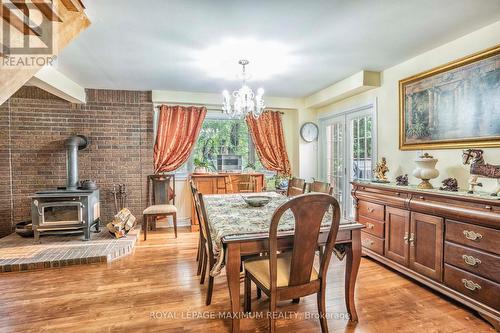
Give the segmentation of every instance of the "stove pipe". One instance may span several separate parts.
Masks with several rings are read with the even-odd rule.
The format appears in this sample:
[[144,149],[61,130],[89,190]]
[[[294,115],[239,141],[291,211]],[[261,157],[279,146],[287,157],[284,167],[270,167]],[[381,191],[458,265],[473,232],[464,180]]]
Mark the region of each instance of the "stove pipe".
[[78,187],[79,178],[78,175],[78,150],[81,150],[87,148],[89,144],[89,140],[85,136],[81,135],[72,136],[65,141],[65,145],[67,150],[67,181],[66,190],[76,190]]

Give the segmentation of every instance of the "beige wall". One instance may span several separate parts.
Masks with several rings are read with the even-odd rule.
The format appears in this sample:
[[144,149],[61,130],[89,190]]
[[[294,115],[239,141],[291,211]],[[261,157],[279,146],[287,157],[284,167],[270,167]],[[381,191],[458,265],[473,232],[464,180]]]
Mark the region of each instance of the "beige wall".
[[[415,184],[417,180],[410,174],[415,167],[414,160],[419,152],[415,151],[399,151],[398,144],[399,127],[398,100],[398,81],[405,78],[488,48],[500,44],[500,21],[415,57],[382,72],[382,78],[381,87],[321,108],[317,110],[317,117],[330,112],[339,112],[351,109],[371,103],[376,99],[378,115],[377,119],[378,125],[377,133],[378,137],[378,157],[387,157],[390,171],[388,176],[393,180],[397,175],[408,173],[410,177],[410,182]],[[433,181],[433,185],[438,185],[443,178],[454,177],[458,179],[459,185],[463,188],[467,186],[468,168],[461,164],[461,149],[448,149],[446,150],[429,150],[429,153],[438,159],[437,167],[440,172],[439,178]],[[500,148],[495,148],[485,149],[485,158],[487,162],[494,164],[500,164]],[[495,180],[489,179],[482,181],[484,185],[483,190],[491,192],[494,188]],[[301,160],[308,157],[300,155]]]

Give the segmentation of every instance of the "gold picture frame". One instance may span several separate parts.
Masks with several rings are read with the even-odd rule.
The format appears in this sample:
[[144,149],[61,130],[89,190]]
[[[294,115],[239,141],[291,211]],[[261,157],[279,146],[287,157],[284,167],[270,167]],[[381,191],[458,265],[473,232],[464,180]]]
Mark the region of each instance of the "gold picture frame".
[[[500,76],[500,45],[488,49],[404,79],[399,81],[399,150],[446,149],[480,147],[500,147],[500,111],[492,94],[500,93],[490,86],[492,81],[495,88]],[[478,99],[482,103],[486,103],[487,110],[482,110],[477,104]],[[493,124],[483,123],[484,117],[495,120]],[[473,136],[474,133],[488,133],[484,136]],[[458,137],[466,132],[470,136]],[[484,74],[486,78],[480,77],[478,82],[478,75]],[[486,114],[477,117],[477,112]],[[485,81],[486,88],[482,87]],[[483,88],[485,91],[476,91]],[[439,116],[443,119],[440,123]],[[469,133],[467,128],[472,128]],[[471,109],[475,112],[467,112]],[[446,119],[450,120],[447,125]]]

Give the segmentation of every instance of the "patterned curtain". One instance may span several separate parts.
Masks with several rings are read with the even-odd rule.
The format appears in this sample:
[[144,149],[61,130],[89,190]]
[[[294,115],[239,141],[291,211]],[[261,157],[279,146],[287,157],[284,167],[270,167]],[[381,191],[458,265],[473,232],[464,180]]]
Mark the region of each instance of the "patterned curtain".
[[168,172],[176,170],[187,161],[194,147],[207,111],[206,107],[194,107],[172,106],[162,105],[160,109],[156,141],[154,148],[154,166],[155,174],[163,172]]
[[266,111],[257,119],[250,115],[246,117],[246,121],[259,158],[264,167],[269,170],[278,172],[279,175],[290,176],[291,172],[290,164],[284,141],[284,137],[282,124],[281,113],[274,111]]

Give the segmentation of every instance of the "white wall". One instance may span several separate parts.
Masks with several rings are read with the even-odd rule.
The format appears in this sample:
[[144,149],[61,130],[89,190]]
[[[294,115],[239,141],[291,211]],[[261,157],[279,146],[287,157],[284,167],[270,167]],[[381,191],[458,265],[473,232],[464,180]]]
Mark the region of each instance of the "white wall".
[[[393,180],[397,175],[408,173],[410,177],[410,182],[416,185],[417,179],[411,177],[411,172],[415,167],[414,159],[417,155],[418,151],[399,151],[399,126],[398,81],[405,78],[494,46],[500,44],[500,21],[410,59],[402,63],[385,70],[381,74],[381,87],[326,106],[317,110],[317,116],[325,113],[348,110],[371,103],[376,99],[378,107],[378,155],[379,159],[383,156],[387,158],[390,171],[388,176]],[[437,167],[441,174],[439,178],[432,181],[435,186],[439,185],[441,180],[448,177],[453,177],[458,179],[460,187],[465,188],[467,184],[467,179],[469,174],[468,167],[463,166],[461,162],[461,149],[448,149],[446,150],[429,150],[428,152],[439,160]],[[493,164],[500,164],[500,148],[484,149],[486,161]],[[497,181],[491,179],[482,181],[484,185],[483,190],[492,192]],[[309,159],[314,157],[300,155],[300,159]]]

